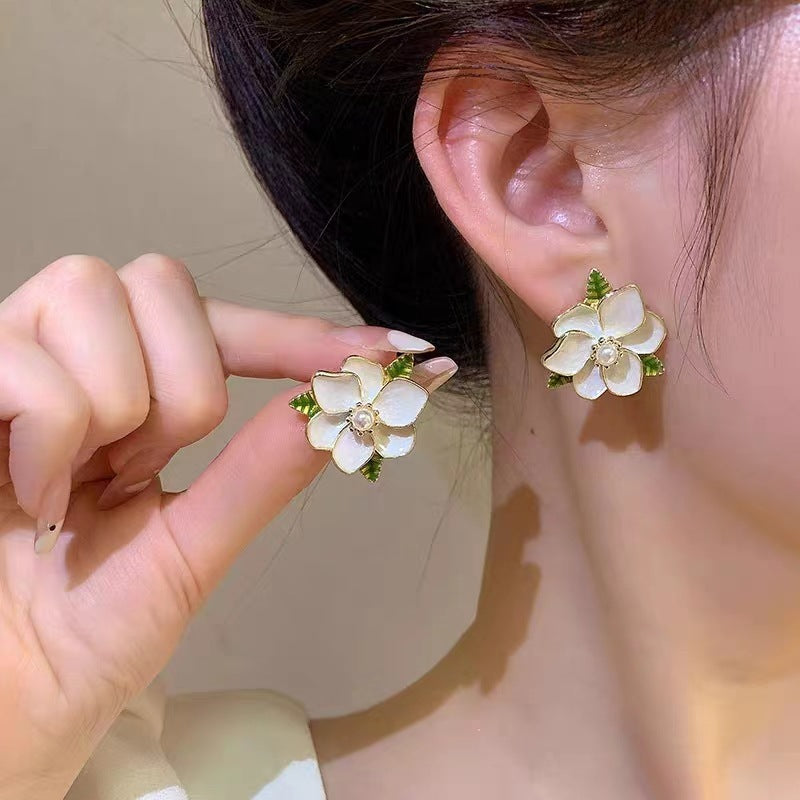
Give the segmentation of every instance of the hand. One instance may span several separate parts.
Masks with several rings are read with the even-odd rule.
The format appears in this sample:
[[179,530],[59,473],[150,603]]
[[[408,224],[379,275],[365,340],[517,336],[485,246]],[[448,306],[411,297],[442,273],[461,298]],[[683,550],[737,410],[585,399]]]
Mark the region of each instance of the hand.
[[[63,259],[42,270],[0,305],[0,421],[0,474],[0,787],[15,786],[13,797],[61,797],[127,700],[144,688],[165,665],[191,617],[242,549],[325,464],[328,455],[310,448],[304,436],[305,419],[286,405],[299,388],[278,395],[241,429],[193,485],[181,493],[163,493],[157,474],[177,450],[209,434],[226,415],[228,375],[307,380],[316,369],[337,370],[345,357],[354,353],[387,363],[394,351],[415,349],[380,327],[341,328],[323,320],[282,315],[200,297],[186,268],[162,256],[145,256],[116,271],[98,259],[76,256]],[[426,379],[436,379],[435,363],[427,362]],[[38,521],[34,553],[33,518]],[[418,350],[431,349],[418,339]]]

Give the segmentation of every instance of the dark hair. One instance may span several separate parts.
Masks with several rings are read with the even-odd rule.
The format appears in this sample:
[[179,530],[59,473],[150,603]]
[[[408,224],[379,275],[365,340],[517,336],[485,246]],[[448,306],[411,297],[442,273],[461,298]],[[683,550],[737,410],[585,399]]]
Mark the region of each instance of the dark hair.
[[[412,117],[419,90],[434,55],[444,46],[464,42],[465,66],[469,68],[469,42],[506,44],[530,52],[532,81],[564,96],[579,90],[585,95],[632,93],[658,85],[702,88],[706,115],[698,117],[699,129],[706,132],[705,198],[693,240],[687,244],[687,264],[692,264],[698,307],[726,208],[726,193],[747,107],[747,77],[758,48],[741,46],[733,59],[729,50],[767,4],[737,0],[312,0],[202,0],[202,11],[213,72],[232,125],[256,176],[304,248],[368,323],[400,328],[425,337],[459,362],[463,379],[485,376],[485,351],[482,322],[484,308],[466,245],[438,206],[413,150]],[[487,64],[485,51],[476,67],[503,71],[504,63]]]

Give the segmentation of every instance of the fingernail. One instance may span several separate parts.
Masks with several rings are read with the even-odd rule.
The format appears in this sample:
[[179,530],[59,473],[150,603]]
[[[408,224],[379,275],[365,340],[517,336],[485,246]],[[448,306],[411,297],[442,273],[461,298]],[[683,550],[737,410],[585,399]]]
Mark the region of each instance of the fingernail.
[[434,345],[425,340],[400,331],[393,330],[388,332],[387,338],[392,348],[399,352],[414,353],[418,353],[429,352],[435,349]]
[[97,508],[100,510],[109,510],[132,496],[145,490],[155,479],[155,474],[152,477],[129,485],[125,480],[121,480],[122,476],[118,476],[112,480],[97,500]]
[[64,523],[64,518],[57,522],[53,522],[42,519],[37,520],[37,529],[35,534],[34,547],[36,555],[42,555],[51,552],[57,541]]
[[390,330],[369,326],[353,326],[334,330],[330,333],[333,338],[346,343],[359,345],[367,348],[392,352],[418,353],[429,352],[435,349],[434,345],[425,340],[400,331]]
[[133,495],[146,489],[149,485],[174,455],[174,451],[151,447],[135,454],[127,460],[99,497],[97,503],[98,510],[108,510],[125,501]]
[[34,542],[34,549],[37,554],[44,554],[50,552],[54,547],[63,527],[72,488],[72,476],[71,467],[55,477],[45,488],[42,493],[37,518],[37,525]]
[[142,491],[145,489],[153,482],[154,478],[150,478],[126,487],[123,487],[122,491],[126,494],[131,495]]
[[415,366],[411,378],[431,392],[439,388],[452,378],[458,370],[458,365],[451,359],[447,357],[438,357],[421,363]]

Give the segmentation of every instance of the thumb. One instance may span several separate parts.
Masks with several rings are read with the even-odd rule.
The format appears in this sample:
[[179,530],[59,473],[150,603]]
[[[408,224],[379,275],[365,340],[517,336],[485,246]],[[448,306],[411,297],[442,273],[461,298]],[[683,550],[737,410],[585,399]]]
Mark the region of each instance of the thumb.
[[202,596],[206,597],[247,544],[278,514],[289,501],[312,481],[330,458],[327,452],[311,449],[304,432],[307,419],[288,405],[290,399],[304,389],[300,386],[277,395],[239,430],[222,451],[188,489],[180,493],[165,495],[162,508],[163,517],[195,580]]

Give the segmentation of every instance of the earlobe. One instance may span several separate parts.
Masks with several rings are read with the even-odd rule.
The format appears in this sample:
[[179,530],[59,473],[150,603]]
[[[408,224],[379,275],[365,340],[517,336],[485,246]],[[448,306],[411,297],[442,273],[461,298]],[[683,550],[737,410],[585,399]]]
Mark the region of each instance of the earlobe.
[[590,266],[606,266],[608,245],[606,229],[582,196],[582,170],[570,147],[552,140],[553,110],[523,76],[516,80],[454,72],[427,80],[420,93],[414,119],[414,139],[418,157],[443,210],[477,254],[537,315],[549,322],[563,308],[573,303]]

